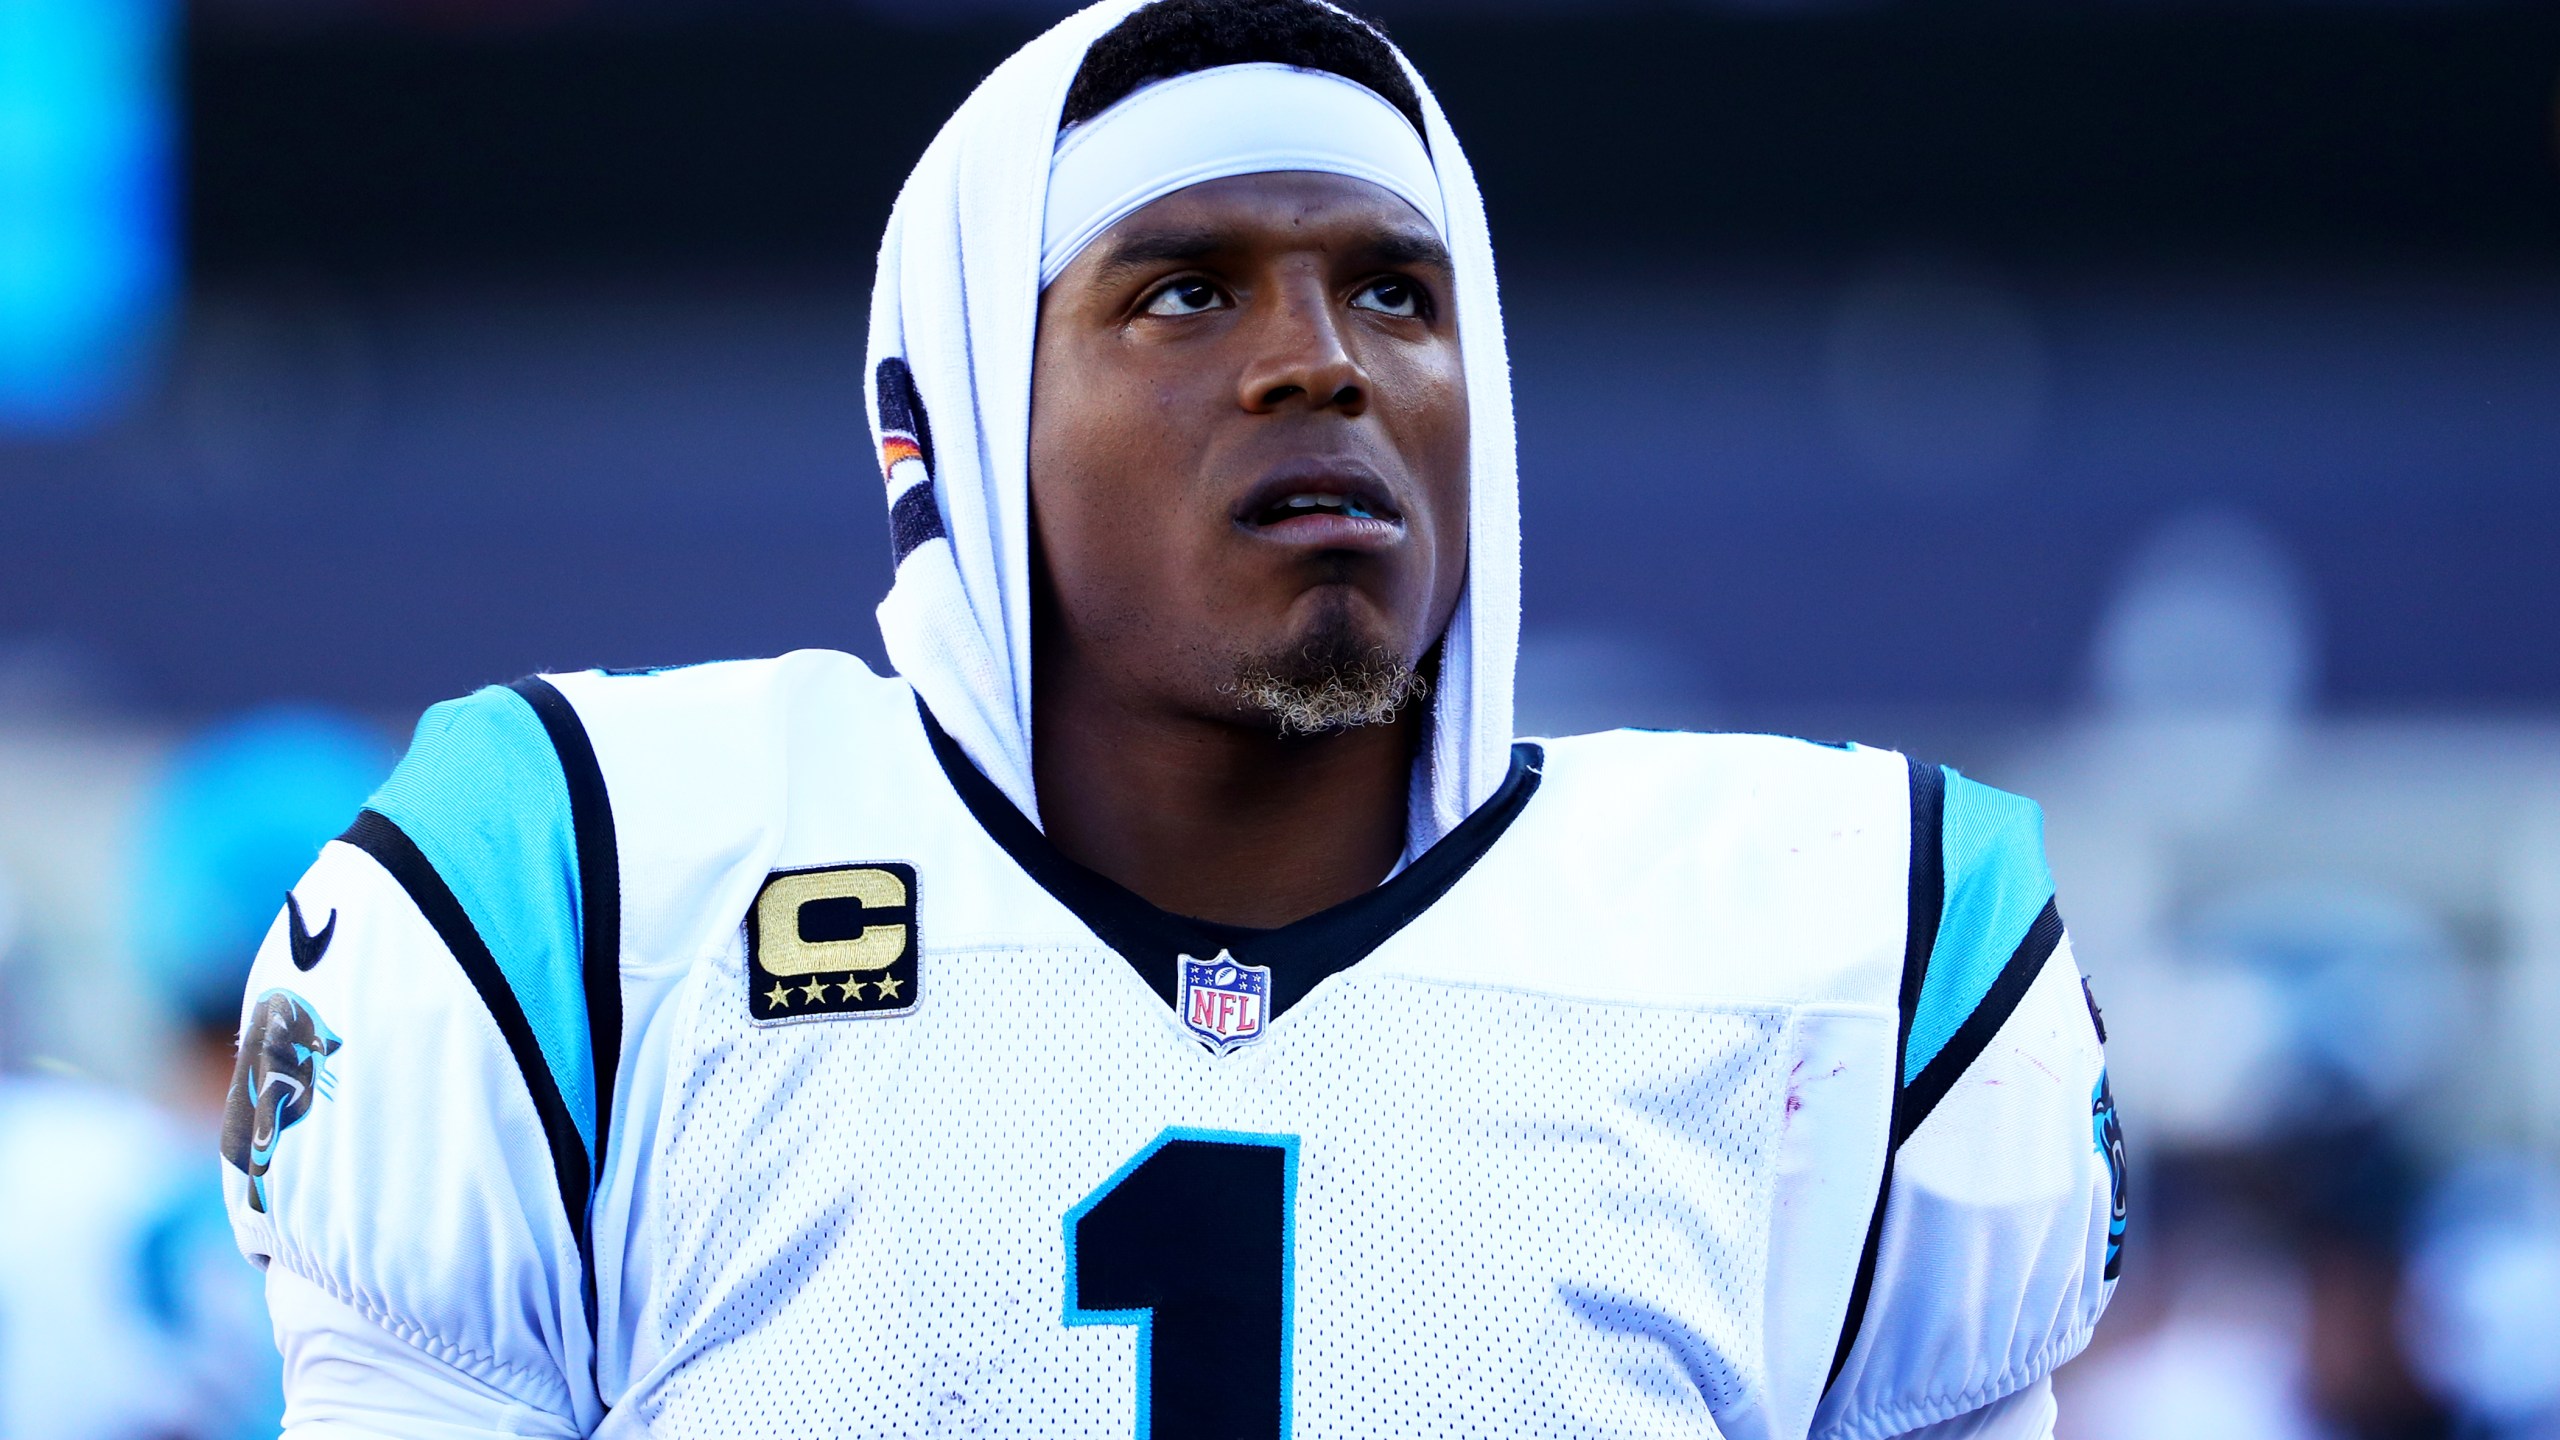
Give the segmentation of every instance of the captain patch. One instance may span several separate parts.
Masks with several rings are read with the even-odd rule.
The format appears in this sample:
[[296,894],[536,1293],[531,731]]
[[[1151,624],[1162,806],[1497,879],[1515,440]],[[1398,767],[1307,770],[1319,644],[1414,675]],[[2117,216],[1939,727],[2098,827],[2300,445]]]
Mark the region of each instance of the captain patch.
[[919,1001],[916,871],[911,865],[885,862],[772,872],[748,913],[746,981],[750,1017],[760,1025],[837,1016],[897,1015],[911,1012]]

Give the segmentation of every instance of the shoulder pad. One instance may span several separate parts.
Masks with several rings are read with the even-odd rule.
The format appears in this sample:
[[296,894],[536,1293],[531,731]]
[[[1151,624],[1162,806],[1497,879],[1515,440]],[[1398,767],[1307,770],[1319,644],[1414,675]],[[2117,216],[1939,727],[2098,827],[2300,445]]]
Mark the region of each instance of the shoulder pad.
[[[2044,853],[2042,813],[2034,802],[1974,781],[1947,767],[1914,765],[1913,959],[1918,962],[1917,994],[1909,994],[1901,1072],[1911,1116],[1897,1125],[1897,1137],[1908,1135],[1998,1028],[2061,938],[2055,887]],[[1924,810],[1936,809],[1935,825]]]
[[370,853],[401,884],[465,970],[515,1054],[552,1144],[567,1213],[583,1234],[590,1184],[604,1146],[621,1025],[619,993],[620,895],[613,820],[600,769],[575,711],[548,681],[530,678],[434,706],[422,717],[407,755],[342,839]]

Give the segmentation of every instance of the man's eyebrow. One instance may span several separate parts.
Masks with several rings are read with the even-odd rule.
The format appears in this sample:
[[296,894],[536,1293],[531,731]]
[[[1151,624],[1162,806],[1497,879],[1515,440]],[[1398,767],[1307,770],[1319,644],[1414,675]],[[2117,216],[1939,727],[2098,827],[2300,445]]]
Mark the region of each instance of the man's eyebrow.
[[[1247,244],[1245,237],[1224,227],[1142,231],[1114,240],[1095,266],[1094,281],[1107,286],[1130,272],[1167,264],[1190,264]],[[1432,266],[1454,268],[1450,253],[1437,237],[1424,229],[1396,227],[1371,231],[1348,248],[1369,262],[1389,266]]]
[[1377,232],[1357,247],[1362,254],[1376,263],[1392,266],[1414,266],[1421,265],[1454,268],[1454,262],[1446,247],[1436,236],[1425,230],[1399,228]]
[[1107,284],[1127,272],[1164,264],[1195,263],[1236,244],[1238,239],[1228,231],[1205,229],[1140,231],[1115,240],[1096,265],[1095,280]]

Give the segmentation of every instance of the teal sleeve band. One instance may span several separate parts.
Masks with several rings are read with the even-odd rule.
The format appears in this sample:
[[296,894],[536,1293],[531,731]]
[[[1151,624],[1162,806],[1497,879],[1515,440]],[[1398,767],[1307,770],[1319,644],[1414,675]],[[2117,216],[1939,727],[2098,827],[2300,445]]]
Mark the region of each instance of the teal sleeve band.
[[490,687],[427,711],[407,755],[367,806],[406,834],[453,895],[507,982],[592,1165],[598,1138],[595,1062],[588,1009],[581,877],[576,828],[562,760],[533,705],[513,688]]
[[1935,942],[1912,1019],[1903,1061],[1903,1082],[1908,1085],[1939,1053],[1990,993],[2003,970],[2056,892],[2044,854],[2042,813],[2034,802],[1970,780],[1947,768],[1943,804],[1944,900]]

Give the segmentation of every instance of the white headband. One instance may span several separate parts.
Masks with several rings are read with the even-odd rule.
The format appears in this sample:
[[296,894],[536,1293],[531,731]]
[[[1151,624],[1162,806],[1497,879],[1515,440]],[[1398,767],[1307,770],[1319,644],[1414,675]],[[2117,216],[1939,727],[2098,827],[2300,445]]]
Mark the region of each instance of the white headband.
[[1395,106],[1364,85],[1330,73],[1267,62],[1198,71],[1145,86],[1058,137],[1047,190],[1040,282],[1044,290],[1087,245],[1118,221],[1159,198],[1195,184],[1238,175],[1301,171],[1334,174],[1374,183],[1408,202],[1446,242],[1447,228],[1438,177],[1419,133]]

